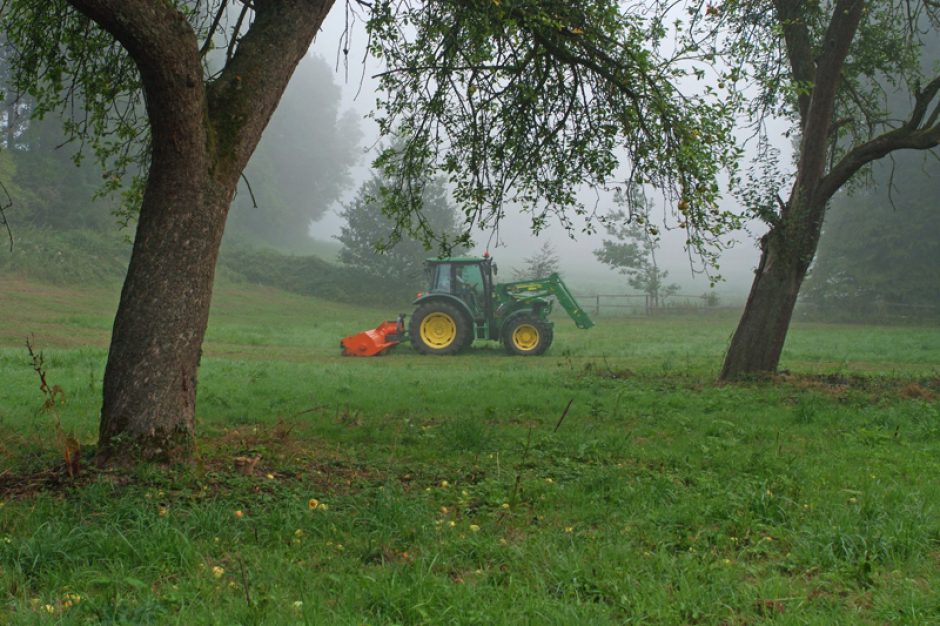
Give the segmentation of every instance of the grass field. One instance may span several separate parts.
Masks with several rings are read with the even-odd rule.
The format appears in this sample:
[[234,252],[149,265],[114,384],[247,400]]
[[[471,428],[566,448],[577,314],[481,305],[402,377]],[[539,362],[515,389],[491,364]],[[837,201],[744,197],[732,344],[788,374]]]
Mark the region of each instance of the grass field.
[[[553,349],[542,359],[509,358],[495,345],[481,345],[456,358],[419,357],[406,346],[374,360],[339,357],[338,338],[395,316],[399,311],[349,307],[254,287],[224,287],[217,293],[200,374],[197,464],[172,471],[143,469],[132,475],[86,469],[73,481],[64,476],[54,421],[92,450],[115,290],[42,286],[0,276],[0,624],[758,624],[940,624],[940,335],[936,328],[794,325],[782,364],[787,373],[772,381],[719,387],[714,380],[735,319],[711,316],[652,319],[603,318],[588,332],[559,317]],[[49,383],[61,386],[67,402],[46,411],[24,342],[27,334],[42,353]]]

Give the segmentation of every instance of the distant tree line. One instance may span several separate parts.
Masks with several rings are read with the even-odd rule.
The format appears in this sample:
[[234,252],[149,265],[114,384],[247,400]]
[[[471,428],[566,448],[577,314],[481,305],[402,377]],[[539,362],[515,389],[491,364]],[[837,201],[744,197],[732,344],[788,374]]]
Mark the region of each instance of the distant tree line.
[[803,302],[825,316],[855,319],[887,316],[937,319],[940,314],[940,212],[937,207],[937,181],[940,177],[940,164],[935,160],[915,153],[899,154],[892,163],[878,163],[873,169],[871,186],[838,196],[833,203],[821,238],[819,254],[805,286]]
[[[299,66],[247,167],[233,204],[227,226],[227,235],[246,242],[259,243],[282,249],[304,249],[311,221],[320,218],[351,185],[350,168],[358,161],[361,134],[354,114],[340,111],[341,89],[332,81],[332,69],[320,58],[307,56]],[[107,186],[89,148],[70,141],[59,116],[38,111],[30,95],[17,93],[4,63],[0,70],[1,89],[4,97],[0,114],[0,176],[13,202],[7,216],[12,226],[30,226],[57,230],[88,229],[103,231],[116,229],[117,222],[132,216],[120,217],[121,196],[103,193]],[[127,179],[137,172],[131,167]]]
[[[884,318],[940,318],[940,212],[937,205],[937,181],[940,177],[940,163],[936,154],[905,150],[872,164],[865,177],[833,198],[821,236],[818,253],[805,285],[801,301],[809,306],[807,313],[846,319]],[[911,106],[909,95],[897,89],[887,93],[885,100],[889,116],[902,119]],[[933,36],[925,39],[919,64],[928,72],[940,59],[940,38]]]

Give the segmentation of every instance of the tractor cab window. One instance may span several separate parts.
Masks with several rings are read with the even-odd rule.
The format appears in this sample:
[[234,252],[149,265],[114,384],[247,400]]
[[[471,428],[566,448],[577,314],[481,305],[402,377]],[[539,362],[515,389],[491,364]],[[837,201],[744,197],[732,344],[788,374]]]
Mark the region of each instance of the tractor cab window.
[[457,285],[464,289],[468,289],[477,293],[482,293],[484,284],[480,265],[474,264],[472,265],[461,265],[456,267],[455,275]]
[[452,265],[448,263],[434,265],[434,273],[432,277],[431,291],[451,293],[451,281]]
[[455,289],[453,293],[465,303],[472,313],[475,319],[481,319],[485,314],[485,300],[484,296],[486,292],[484,278],[479,264],[463,264],[455,266],[454,279],[454,285]]

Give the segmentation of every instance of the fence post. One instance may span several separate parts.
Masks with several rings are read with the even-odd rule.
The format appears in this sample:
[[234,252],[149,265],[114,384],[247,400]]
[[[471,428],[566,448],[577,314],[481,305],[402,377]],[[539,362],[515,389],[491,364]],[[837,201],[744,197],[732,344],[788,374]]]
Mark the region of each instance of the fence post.
[[598,316],[600,315],[600,295],[596,293],[595,297],[596,301],[595,306],[595,315]]

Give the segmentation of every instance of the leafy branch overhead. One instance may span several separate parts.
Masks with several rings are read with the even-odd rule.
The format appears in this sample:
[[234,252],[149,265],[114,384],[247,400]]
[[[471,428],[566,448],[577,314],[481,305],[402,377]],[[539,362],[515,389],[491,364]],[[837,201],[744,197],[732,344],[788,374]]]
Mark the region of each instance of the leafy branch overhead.
[[720,171],[733,168],[738,155],[731,133],[733,102],[696,87],[697,93],[684,93],[677,84],[699,67],[683,60],[686,50],[662,51],[666,30],[654,16],[645,17],[641,6],[625,7],[611,0],[527,2],[512,0],[452,0],[421,2],[383,0],[374,4],[368,25],[371,53],[386,64],[378,79],[387,97],[378,99],[375,116],[385,134],[395,134],[406,142],[403,150],[384,150],[375,163],[400,184],[386,191],[401,229],[414,229],[421,187],[437,173],[445,174],[454,189],[455,200],[465,211],[468,225],[495,226],[504,214],[504,203],[516,202],[531,214],[533,230],[539,230],[553,217],[572,230],[575,215],[583,216],[591,229],[596,209],[585,205],[576,195],[580,185],[608,188],[646,183],[664,191],[687,228],[692,249],[707,254],[719,234],[736,223],[734,216],[718,209]]
[[[816,152],[824,155],[824,172],[809,202],[825,202],[873,162],[899,149],[930,149],[940,142],[940,73],[924,53],[924,44],[936,41],[940,30],[940,5],[930,0],[888,0],[880,2],[818,3],[776,0],[770,11],[765,1],[747,0],[712,4],[707,11],[704,3],[692,3],[688,8],[683,45],[721,58],[728,69],[723,77],[737,92],[754,94],[750,106],[744,109],[760,144],[757,160],[769,175],[754,177],[742,187],[742,198],[754,215],[774,225],[784,209],[783,188],[794,180],[776,167],[766,167],[768,161],[776,162],[767,123],[773,117],[790,121],[788,135],[810,144],[800,148],[801,155]],[[849,52],[840,68],[831,68],[827,46],[838,39],[847,40],[838,17],[846,12],[842,5],[863,4],[856,32],[849,37]],[[827,128],[822,132],[810,132],[810,125],[815,123],[811,106],[814,93],[835,84],[832,114],[819,122]],[[906,99],[907,107],[887,106],[890,100]],[[820,150],[808,150],[816,140],[824,144]]]
[[[39,119],[54,113],[62,118],[67,141],[76,147],[75,160],[79,162],[90,156],[102,169],[102,193],[119,193],[122,199],[121,217],[126,221],[135,219],[144,189],[153,145],[151,130],[140,71],[124,44],[87,15],[74,9],[76,3],[63,0],[0,0],[0,13],[6,39],[6,57],[11,69],[11,88],[19,95],[29,96],[34,103],[32,115]],[[239,55],[242,44],[252,41],[251,30],[259,21],[259,14],[253,2],[230,0],[173,0],[168,3],[195,36],[202,68],[202,77],[207,89],[220,96],[232,83],[245,90],[244,80],[254,72],[248,61],[255,50]],[[265,3],[263,14],[277,17],[276,6]],[[264,19],[260,23],[265,27],[272,19]],[[100,8],[105,14],[114,9]],[[89,7],[101,3],[88,2]]]
[[[77,163],[90,154],[102,168],[102,191],[117,192],[124,186],[126,174],[146,170],[149,160],[149,127],[144,114],[140,78],[137,68],[120,43],[64,0],[35,1],[25,0],[5,0],[0,7],[5,36],[5,53],[11,69],[10,86],[19,96],[28,95],[35,104],[31,115],[39,120],[51,113],[62,116],[67,141],[77,144],[75,159]],[[126,197],[130,205],[138,204],[141,187],[137,183]]]

